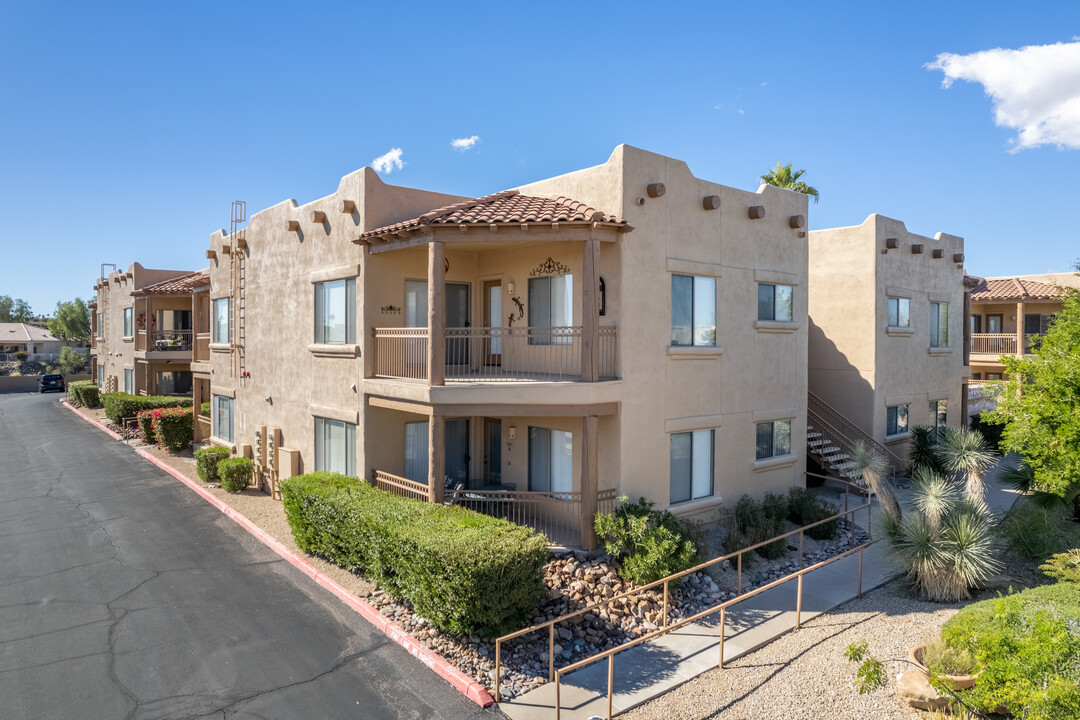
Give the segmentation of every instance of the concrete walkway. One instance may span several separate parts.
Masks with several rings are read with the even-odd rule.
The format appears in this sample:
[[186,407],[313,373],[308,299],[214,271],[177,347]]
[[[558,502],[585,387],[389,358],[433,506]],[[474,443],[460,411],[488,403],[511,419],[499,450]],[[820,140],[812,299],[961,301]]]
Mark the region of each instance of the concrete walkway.
[[[644,643],[614,656],[612,713],[620,713],[648,701],[717,666],[719,658],[719,612],[703,621],[691,624],[655,640]],[[727,609],[725,626],[724,661],[728,662],[759,648],[795,628],[797,580],[793,579]],[[859,555],[854,554],[804,575],[801,621],[806,622],[858,596]],[[607,718],[607,689],[608,663],[605,659],[565,676],[561,684],[561,719]],[[549,720],[555,717],[555,684],[548,683],[520,697],[500,703],[499,708],[512,720]],[[866,592],[895,577],[900,571],[887,558],[884,543],[876,543],[863,551],[862,592]],[[994,511],[1006,511],[1016,497],[1014,493],[1002,489],[994,480],[996,469],[988,473],[987,501]],[[856,524],[865,529],[866,511],[857,512]]]

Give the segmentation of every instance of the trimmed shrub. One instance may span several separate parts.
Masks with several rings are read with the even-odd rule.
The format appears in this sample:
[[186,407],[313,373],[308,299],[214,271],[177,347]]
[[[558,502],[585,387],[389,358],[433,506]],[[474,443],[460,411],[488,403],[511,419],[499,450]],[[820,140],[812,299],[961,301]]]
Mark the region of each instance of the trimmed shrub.
[[254,465],[252,459],[241,457],[232,457],[219,460],[216,470],[221,482],[221,488],[230,493],[237,493],[247,488],[251,481]]
[[394,496],[355,479],[326,471],[282,480],[281,491],[287,518],[299,548],[373,580],[389,594],[409,601],[416,612],[442,631],[490,636],[500,634],[532,616],[544,591],[543,571],[547,556],[546,540],[533,530],[462,508],[428,503]]
[[193,440],[193,418],[190,407],[171,407],[149,410],[154,435],[159,446],[174,452],[184,449],[190,446]]
[[116,424],[123,418],[135,417],[140,411],[145,410],[174,407],[192,407],[192,398],[165,396],[141,396],[119,392],[101,394],[101,400],[104,405],[107,417]]
[[1080,584],[1080,549],[1073,549],[1069,551],[1053,555],[1040,568],[1045,575],[1059,582],[1064,582]]
[[217,446],[211,446],[196,450],[194,453],[198,475],[202,481],[207,483],[218,482],[220,478],[217,472],[217,466],[218,462],[229,457],[231,453],[228,448]]
[[100,406],[101,402],[99,389],[92,380],[71,382],[68,386],[68,392],[78,403],[88,408],[94,408]]
[[981,673],[974,687],[958,693],[977,707],[989,712],[1002,705],[1015,717],[1039,720],[1080,717],[1080,584],[1060,583],[1026,590],[1019,593],[974,603],[962,609],[943,625],[942,636],[949,647],[966,650],[973,654]]
[[[837,509],[830,504],[806,489],[797,487],[790,489],[787,500],[787,519],[801,526],[807,525],[820,521],[837,514]],[[835,537],[839,526],[839,520],[833,520],[808,529],[804,532],[807,536],[817,540],[827,540]]]
[[694,540],[699,531],[689,522],[677,518],[669,512],[653,509],[653,503],[641,497],[636,503],[622,503],[612,516],[597,512],[594,521],[595,532],[605,544],[606,551],[620,560],[619,576],[641,586],[694,566],[699,561],[699,554]]
[[152,410],[145,410],[139,412],[136,417],[141,439],[144,444],[154,444],[157,442],[152,422]]

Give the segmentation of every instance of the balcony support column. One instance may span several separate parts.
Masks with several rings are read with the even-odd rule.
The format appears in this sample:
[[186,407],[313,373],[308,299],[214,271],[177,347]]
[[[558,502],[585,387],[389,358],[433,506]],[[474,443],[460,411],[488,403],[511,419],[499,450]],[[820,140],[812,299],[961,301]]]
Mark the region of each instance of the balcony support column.
[[429,466],[428,477],[428,484],[429,502],[442,504],[444,497],[445,459],[445,438],[443,416],[432,414],[428,419],[428,462]]
[[598,508],[598,416],[590,415],[582,418],[581,469],[580,473],[581,483],[581,522],[580,533],[582,550],[593,551],[597,546],[597,539],[594,528],[594,518]]
[[1017,346],[1016,355],[1021,356],[1026,354],[1024,331],[1024,315],[1025,305],[1023,301],[1017,303],[1016,318],[1016,324]]
[[581,380],[585,382],[597,382],[599,373],[599,258],[600,244],[598,239],[591,237],[584,242],[583,255],[582,306]]
[[963,294],[963,364],[966,368],[970,366],[971,343],[971,297],[970,291],[965,290]]
[[428,323],[427,364],[429,386],[441,386],[445,384],[445,250],[443,242],[432,240],[428,246]]

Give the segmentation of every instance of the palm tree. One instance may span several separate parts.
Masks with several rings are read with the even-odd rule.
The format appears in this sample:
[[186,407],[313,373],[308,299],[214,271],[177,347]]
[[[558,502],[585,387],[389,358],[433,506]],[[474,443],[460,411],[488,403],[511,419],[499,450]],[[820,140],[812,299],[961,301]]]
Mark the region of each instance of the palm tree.
[[963,428],[944,428],[938,446],[938,450],[945,470],[964,477],[966,486],[965,491],[968,496],[981,502],[985,496],[985,487],[982,476],[995,463],[996,458],[981,433]]
[[760,176],[760,180],[767,184],[805,194],[813,198],[816,204],[819,200],[819,191],[800,179],[806,170],[793,170],[793,163],[783,166],[777,161],[777,167],[764,175]]

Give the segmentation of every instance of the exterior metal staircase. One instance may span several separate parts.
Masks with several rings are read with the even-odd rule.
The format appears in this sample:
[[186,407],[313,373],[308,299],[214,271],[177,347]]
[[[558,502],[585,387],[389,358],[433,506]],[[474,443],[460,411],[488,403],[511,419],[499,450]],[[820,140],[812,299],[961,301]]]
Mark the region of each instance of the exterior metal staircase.
[[853,460],[853,451],[857,442],[861,441],[871,450],[885,458],[887,465],[886,475],[894,478],[904,473],[905,462],[870,436],[816,395],[810,392],[808,396],[807,425],[807,451],[829,475],[861,484],[862,480]]

